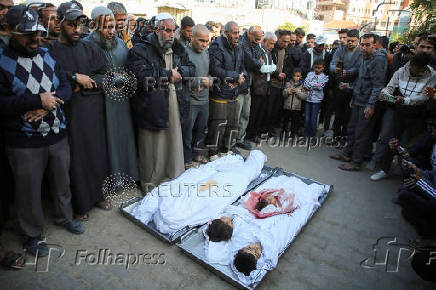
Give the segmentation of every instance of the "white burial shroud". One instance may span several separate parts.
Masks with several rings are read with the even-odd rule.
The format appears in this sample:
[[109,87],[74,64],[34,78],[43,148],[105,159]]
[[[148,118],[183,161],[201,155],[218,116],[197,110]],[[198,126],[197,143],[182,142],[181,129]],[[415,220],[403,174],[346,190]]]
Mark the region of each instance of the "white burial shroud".
[[125,210],[146,225],[153,219],[158,231],[164,234],[171,234],[187,226],[194,226],[203,224],[220,216],[225,207],[232,203],[245,192],[250,182],[259,176],[267,158],[260,150],[253,150],[245,161],[240,155],[228,155],[199,167],[189,169],[177,178],[169,182],[163,183],[149,193],[140,201],[129,206]]
[[[307,185],[299,179],[295,177],[282,176],[276,177],[272,177],[254,190],[258,192],[265,189],[278,189],[283,188],[286,193],[295,193],[294,206],[298,207],[290,214],[282,214],[262,219],[257,219],[248,211],[242,207],[242,202],[249,198],[249,195],[244,196],[239,206],[229,205],[221,216],[226,216],[231,218],[233,223],[233,235],[229,242],[210,242],[206,232],[207,227],[204,227],[203,232],[206,239],[205,244],[205,255],[209,263],[215,263],[225,265],[229,264],[241,283],[247,286],[260,281],[267,271],[273,269],[277,264],[280,253],[285,250],[308,220],[319,205],[318,199],[321,195],[329,190],[329,186],[316,184]],[[255,242],[260,242],[262,246],[262,254],[257,263],[257,268],[247,276],[237,271],[233,264],[234,257],[239,250]]]

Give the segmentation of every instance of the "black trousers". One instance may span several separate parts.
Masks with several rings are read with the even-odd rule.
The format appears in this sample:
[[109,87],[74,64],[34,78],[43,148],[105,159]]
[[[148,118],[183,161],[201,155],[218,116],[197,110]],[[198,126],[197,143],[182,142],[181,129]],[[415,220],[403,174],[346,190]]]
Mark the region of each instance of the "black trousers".
[[247,138],[249,139],[253,138],[257,136],[262,132],[267,131],[266,117],[267,113],[268,97],[267,95],[255,95],[253,94],[251,98],[250,116],[248,126],[246,131],[247,133]]
[[3,133],[0,129],[0,183],[2,188],[0,195],[0,231],[4,224],[10,217],[10,209],[13,202],[13,178],[10,166],[5,151]]
[[[301,111],[293,110],[288,110],[284,109],[283,112],[283,119],[284,121],[283,126],[283,130],[287,132],[289,131],[291,132],[291,136],[298,135],[299,130],[302,128],[302,123],[303,125],[302,118],[302,113]],[[289,122],[291,123],[289,127]]]
[[436,236],[436,201],[430,197],[428,197],[423,193],[420,192],[419,189],[410,189],[404,186],[402,186],[399,191],[398,201],[402,209],[402,213],[405,219],[414,226],[419,235],[424,236]]
[[275,128],[281,128],[281,120],[283,108],[284,98],[282,92],[282,88],[277,88],[271,85],[270,89],[270,93],[268,97],[267,110],[267,114],[266,119],[268,120],[267,123],[267,127],[268,131],[272,132]]
[[230,150],[235,145],[238,133],[238,105],[236,100],[211,99],[209,103],[209,111],[210,111],[208,128],[207,145],[209,149],[210,155],[215,155],[220,149],[221,151]]
[[6,152],[10,163],[15,183],[15,199],[17,211],[17,220],[24,234],[29,237],[35,237],[40,236],[43,232],[44,219],[41,198],[41,186],[44,173],[46,173],[48,178],[50,191],[53,196],[55,213],[55,222],[59,224],[63,224],[72,220],[72,209],[69,172],[70,166],[70,151],[67,138],[64,139],[55,144],[49,146],[37,148],[6,148]]
[[334,101],[334,93],[335,89],[331,87],[327,87],[324,91],[324,98],[322,102],[320,114],[320,120],[324,125],[324,131],[326,131],[330,129],[330,124],[331,118],[333,114],[335,106]]
[[347,136],[348,132],[347,133],[347,128],[351,113],[351,108],[350,110],[349,104],[351,100],[351,95],[341,90],[337,89],[334,99],[334,107],[335,117],[333,125],[334,137],[342,137]]
[[344,154],[351,157],[353,163],[360,166],[363,161],[365,156],[367,153],[369,144],[371,143],[372,133],[374,126],[375,121],[373,118],[369,119],[366,119],[364,113],[365,107],[358,106],[354,105],[352,109],[351,117],[348,126],[348,141],[347,145],[344,149]]

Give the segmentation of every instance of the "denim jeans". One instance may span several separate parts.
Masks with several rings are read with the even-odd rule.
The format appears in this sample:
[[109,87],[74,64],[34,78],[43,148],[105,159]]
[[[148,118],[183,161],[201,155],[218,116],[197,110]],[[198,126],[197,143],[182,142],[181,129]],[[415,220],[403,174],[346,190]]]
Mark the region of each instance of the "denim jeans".
[[304,133],[305,131],[305,136],[309,137],[313,137],[316,136],[317,128],[318,115],[321,105],[321,103],[316,103],[306,102],[305,113],[305,126]]

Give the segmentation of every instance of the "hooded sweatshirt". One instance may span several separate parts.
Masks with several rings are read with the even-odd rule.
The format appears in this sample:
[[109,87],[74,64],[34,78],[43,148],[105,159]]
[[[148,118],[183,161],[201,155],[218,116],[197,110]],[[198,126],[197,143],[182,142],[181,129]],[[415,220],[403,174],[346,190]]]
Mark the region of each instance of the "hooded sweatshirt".
[[385,80],[387,72],[388,60],[387,53],[382,49],[377,49],[375,53],[368,58],[363,58],[359,70],[359,75],[356,81],[353,91],[353,97],[352,97],[354,105],[364,107],[369,107],[374,108],[376,100],[377,100],[379,95],[385,84]]
[[387,86],[387,87],[382,90],[383,93],[391,94],[392,95],[397,87],[401,94],[404,98],[404,105],[419,105],[424,103],[428,98],[426,94],[425,87],[435,87],[436,83],[436,72],[429,66],[427,66],[427,69],[423,75],[424,76],[416,77],[411,76],[410,71],[410,61],[405,66],[396,71]]

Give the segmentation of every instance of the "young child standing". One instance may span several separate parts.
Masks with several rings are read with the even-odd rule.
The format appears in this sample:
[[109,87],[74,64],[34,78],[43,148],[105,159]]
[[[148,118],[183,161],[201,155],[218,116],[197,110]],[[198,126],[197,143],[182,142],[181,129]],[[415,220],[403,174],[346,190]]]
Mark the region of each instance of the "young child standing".
[[305,136],[310,137],[316,136],[318,114],[321,106],[321,103],[324,97],[324,93],[323,90],[328,81],[328,77],[323,73],[324,67],[323,60],[319,59],[313,62],[313,67],[314,71],[309,72],[304,82],[304,86],[309,92],[306,102],[305,113]]
[[299,130],[301,127],[301,121],[302,117],[301,110],[302,101],[306,100],[308,95],[308,91],[303,86],[304,81],[302,78],[302,70],[296,67],[293,71],[292,79],[288,82],[286,82],[285,87],[283,91],[284,101],[284,126],[283,130],[286,134],[288,131],[288,127],[289,121],[291,121],[290,136],[298,135]]

